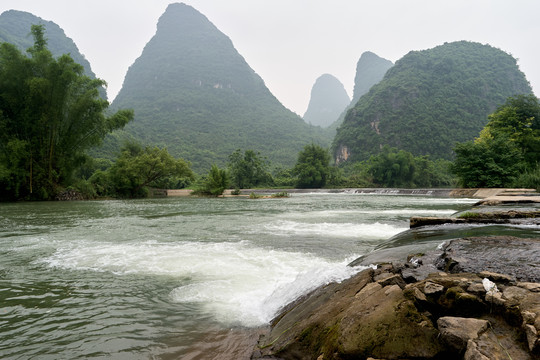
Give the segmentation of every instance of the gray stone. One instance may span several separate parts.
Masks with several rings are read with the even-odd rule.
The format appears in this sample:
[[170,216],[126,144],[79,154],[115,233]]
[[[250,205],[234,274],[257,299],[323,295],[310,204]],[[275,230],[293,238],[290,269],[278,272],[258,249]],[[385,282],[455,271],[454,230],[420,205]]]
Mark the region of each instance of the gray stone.
[[400,275],[393,275],[377,281],[380,284],[384,287],[388,285],[397,285],[402,289],[404,289],[406,285],[405,281],[403,279]]
[[532,292],[540,292],[540,283],[528,282],[519,282],[518,281],[517,286],[523,288]]
[[476,342],[472,340],[469,340],[467,344],[467,348],[463,358],[463,360],[492,360],[487,357],[483,354],[479,350]]
[[355,293],[355,298],[359,301],[363,301],[375,294],[378,291],[382,290],[383,287],[378,283],[369,283],[363,287],[356,295]]
[[525,332],[527,340],[527,343],[530,351],[533,352],[538,345],[539,342],[538,335],[536,328],[532,325],[524,325]]
[[471,318],[451,317],[440,317],[437,322],[438,328],[440,332],[442,340],[450,347],[459,352],[463,351],[467,346],[468,341],[476,338],[487,329],[489,324],[487,320],[483,320]]
[[429,295],[433,295],[438,293],[442,293],[444,290],[444,286],[431,282],[426,282],[424,288],[424,294]]
[[515,283],[515,277],[503,274],[487,271],[483,271],[478,274],[478,275],[483,278],[487,278],[491,280],[492,281],[499,283]]
[[482,294],[486,292],[484,287],[482,283],[475,282],[475,283],[470,284],[467,289],[468,292],[479,294],[482,293]]
[[537,316],[537,314],[533,312],[529,311],[522,311],[521,315],[522,315],[524,323],[533,325]]
[[506,303],[506,299],[504,299],[502,293],[498,292],[488,292],[485,297],[485,301],[492,304],[501,306],[505,304]]

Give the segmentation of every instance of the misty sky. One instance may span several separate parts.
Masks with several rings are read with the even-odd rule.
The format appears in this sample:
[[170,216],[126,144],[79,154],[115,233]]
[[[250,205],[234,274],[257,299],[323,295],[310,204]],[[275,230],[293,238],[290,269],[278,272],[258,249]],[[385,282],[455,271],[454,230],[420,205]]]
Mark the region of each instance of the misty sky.
[[[371,51],[394,62],[412,50],[424,50],[447,42],[466,40],[489,44],[513,55],[538,96],[540,92],[540,0],[283,0],[187,0],[183,2],[196,8],[232,40],[235,47],[248,63],[263,79],[271,91],[285,106],[303,116],[308,104],[311,88],[317,78],[325,72],[338,77],[351,97],[357,60],[364,51]],[[0,12],[11,9],[26,11],[58,24],[75,43],[91,64],[93,71],[108,83],[109,100],[112,101],[121,87],[128,68],[140,55],[145,45],[155,33],[157,21],[171,0],[0,0]]]

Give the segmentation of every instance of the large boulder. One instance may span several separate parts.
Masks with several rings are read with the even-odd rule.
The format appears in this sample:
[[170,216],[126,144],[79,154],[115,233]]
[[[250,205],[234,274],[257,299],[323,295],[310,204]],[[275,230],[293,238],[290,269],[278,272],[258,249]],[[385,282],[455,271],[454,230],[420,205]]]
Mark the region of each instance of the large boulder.
[[[400,273],[407,266],[394,264],[366,270],[339,284],[334,283],[319,289],[288,307],[273,323],[270,330],[260,338],[257,350],[253,353],[253,359],[380,359],[506,359],[509,355],[513,359],[535,359],[539,356],[540,308],[540,284],[528,282],[518,282],[506,276],[492,272],[450,274],[443,272],[430,274],[426,279],[407,284]],[[488,290],[484,285],[487,279],[494,284]]]

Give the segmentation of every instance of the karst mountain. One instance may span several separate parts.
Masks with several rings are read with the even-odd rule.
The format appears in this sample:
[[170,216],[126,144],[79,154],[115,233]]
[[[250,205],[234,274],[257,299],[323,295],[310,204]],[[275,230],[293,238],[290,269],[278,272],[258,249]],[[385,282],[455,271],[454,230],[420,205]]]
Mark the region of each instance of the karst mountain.
[[473,42],[459,41],[445,44],[427,50],[410,52],[389,69],[382,80],[361,97],[353,108],[348,111],[345,120],[338,129],[332,146],[336,162],[364,160],[377,153],[386,145],[409,151],[415,155],[430,155],[436,158],[452,159],[452,149],[456,143],[474,139],[487,122],[487,117],[510,96],[533,93],[531,87],[517,65],[516,59],[507,53],[494,47]]
[[315,126],[328,127],[333,123],[350,103],[350,99],[343,85],[337,78],[330,74],[322,74],[315,82],[312,88],[309,105],[303,117],[306,122]]
[[261,78],[247,63],[234,47],[232,41],[212,24],[206,17],[192,7],[181,3],[170,4],[159,20],[155,35],[146,45],[141,55],[128,70],[121,90],[113,103],[113,108],[131,108],[135,110],[135,118],[116,139],[132,138],[145,143],[167,147],[170,153],[184,158],[191,162],[195,170],[208,169],[212,163],[224,164],[235,149],[249,149],[259,152],[273,163],[288,166],[293,165],[299,152],[305,145],[314,142],[328,147],[331,140],[329,133],[305,123],[302,118],[287,109],[273,96]]
[[362,96],[368,92],[371,87],[381,81],[388,69],[389,69],[394,65],[391,61],[383,58],[369,51],[363,52],[357,63],[354,82],[353,98],[340,114],[336,117],[334,122],[331,126],[332,130],[335,130],[343,121],[348,110],[354,106],[360,98]]
[[80,52],[73,40],[66,35],[63,29],[54,22],[45,20],[39,17],[27,12],[15,10],[9,10],[0,14],[0,42],[7,42],[16,45],[20,50],[24,52],[34,44],[34,40],[31,34],[31,25],[43,25],[45,29],[45,36],[47,40],[47,45],[52,54],[57,57],[68,53],[73,58],[75,62],[83,66],[86,75],[95,79],[95,75],[91,68],[90,64]]

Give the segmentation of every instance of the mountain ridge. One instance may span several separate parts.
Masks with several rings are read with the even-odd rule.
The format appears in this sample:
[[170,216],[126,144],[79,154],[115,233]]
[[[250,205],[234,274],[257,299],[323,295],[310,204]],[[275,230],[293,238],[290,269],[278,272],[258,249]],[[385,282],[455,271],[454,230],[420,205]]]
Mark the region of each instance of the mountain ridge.
[[83,66],[85,73],[92,78],[96,78],[95,74],[92,70],[89,62],[79,50],[77,46],[73,40],[65,34],[64,30],[57,24],[51,21],[45,20],[31,13],[17,10],[8,10],[0,14],[0,42],[7,42],[15,45],[25,54],[27,49],[33,46],[33,39],[31,35],[31,26],[40,24],[44,25],[48,48],[54,56],[60,56],[64,54],[69,54],[73,58],[75,62]]
[[399,60],[387,72],[381,82],[371,88],[347,114],[344,121],[337,131],[332,147],[336,162],[364,160],[377,153],[385,145],[399,148],[417,155],[430,155],[436,158],[452,159],[453,144],[473,139],[487,123],[487,115],[492,112],[511,95],[532,93],[531,87],[512,56],[491,46],[467,41],[458,41],[444,44],[427,50],[410,52]]
[[331,140],[330,134],[305,123],[300,117],[284,107],[265,85],[263,80],[247,63],[234,47],[232,41],[208,20],[205,16],[189,5],[176,3],[170,4],[158,22],[156,33],[146,45],[140,57],[130,66],[121,89],[113,103],[112,108],[134,108],[136,119],[115,137],[121,142],[121,138],[133,138],[141,141],[167,147],[172,154],[189,160],[197,171],[209,168],[212,163],[223,165],[231,153],[239,148],[258,151],[274,163],[289,166],[294,164],[297,154],[305,145],[313,141],[327,147]]

